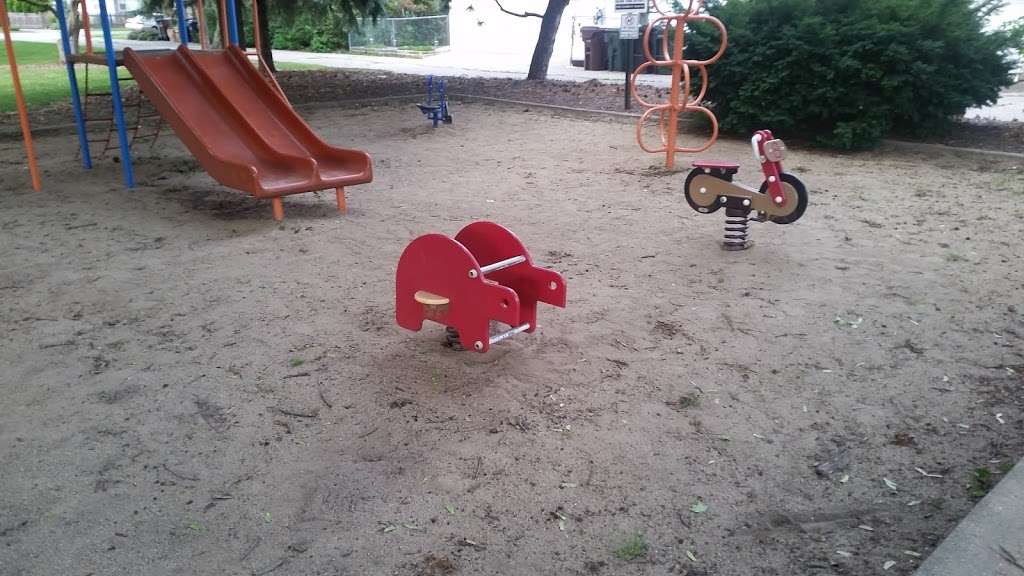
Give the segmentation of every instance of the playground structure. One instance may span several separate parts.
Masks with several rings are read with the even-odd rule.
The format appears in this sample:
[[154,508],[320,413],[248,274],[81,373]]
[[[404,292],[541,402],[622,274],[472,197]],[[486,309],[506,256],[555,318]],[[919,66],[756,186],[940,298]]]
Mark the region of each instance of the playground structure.
[[426,80],[427,90],[427,100],[425,104],[417,104],[418,108],[427,118],[431,120],[434,128],[437,128],[440,122],[447,124],[451,124],[454,120],[449,112],[444,79],[438,80],[437,101],[434,100],[434,80],[432,75],[428,75]]
[[[698,153],[708,149],[716,142],[719,134],[717,119],[709,109],[701,105],[708,88],[707,67],[720,59],[726,50],[728,38],[725,26],[717,18],[700,12],[704,0],[690,0],[687,10],[681,14],[661,15],[646,27],[643,44],[646,61],[637,66],[632,78],[631,91],[638,102],[647,109],[637,123],[636,138],[640,148],[649,153],[665,153],[665,168],[673,169],[676,153]],[[748,225],[750,220],[788,224],[796,221],[804,214],[808,201],[807,189],[796,176],[783,172],[782,163],[786,148],[782,140],[774,138],[770,130],[759,130],[751,139],[754,157],[762,169],[764,180],[758,190],[733,182],[733,176],[740,170],[737,164],[697,160],[684,185],[684,196],[691,207],[702,213],[712,213],[724,206],[726,210],[725,236],[722,247],[727,250],[744,250],[753,244],[748,238]],[[687,60],[684,55],[686,26],[695,22],[708,22],[720,31],[720,43],[716,52],[706,60]],[[671,66],[672,81],[668,102],[653,104],[642,99],[637,92],[637,77],[651,66]],[[679,116],[688,113],[702,113],[710,121],[711,134],[701,146],[685,147],[677,145]],[[650,147],[645,143],[643,131],[650,117],[658,113],[658,130],[661,147]],[[651,54],[650,35],[658,25],[663,25],[660,60]],[[695,68],[700,80],[700,88],[696,95],[691,94],[691,85],[694,77],[690,67]],[[749,217],[752,211],[756,212],[755,218]]]
[[[396,318],[399,326],[414,331],[420,330],[425,319],[445,325],[448,343],[453,346],[460,343],[478,352],[487,352],[492,345],[516,334],[535,331],[537,302],[542,302],[565,308],[566,283],[558,272],[534,266],[525,247],[511,231],[493,222],[481,221],[467,225],[453,239],[441,234],[426,234],[415,239],[405,249],[399,260],[396,276]],[[507,324],[508,330],[490,335],[491,320]]]
[[[132,142],[140,138],[141,110],[137,111],[131,137],[125,115],[118,68],[126,67],[141,90],[207,172],[220,183],[271,201],[275,220],[283,219],[282,196],[335,188],[339,211],[346,212],[345,187],[372,181],[372,159],[364,152],[333,147],[322,141],[294,111],[260,55],[259,15],[257,3],[253,3],[254,52],[247,52],[240,45],[234,1],[218,0],[222,50],[209,50],[202,0],[196,0],[201,51],[192,51],[186,43],[189,37],[184,0],[174,1],[180,45],[175,49],[115,51],[105,0],[98,0],[103,40],[103,54],[95,54],[85,1],[81,3],[85,48],[73,51],[63,1],[54,2],[71,93],[71,99],[83,167],[92,168],[86,112],[78,86],[75,64],[89,64],[105,66],[110,77],[111,116],[100,119],[110,124],[103,153],[110,148],[111,133],[116,133],[125,186],[132,188],[135,182],[131,151]],[[34,185],[38,188],[38,176],[20,84],[15,82],[24,138]],[[12,75],[18,78],[9,36],[5,0],[0,0]],[[160,130],[148,135],[155,139]],[[248,58],[256,57],[257,67]]]

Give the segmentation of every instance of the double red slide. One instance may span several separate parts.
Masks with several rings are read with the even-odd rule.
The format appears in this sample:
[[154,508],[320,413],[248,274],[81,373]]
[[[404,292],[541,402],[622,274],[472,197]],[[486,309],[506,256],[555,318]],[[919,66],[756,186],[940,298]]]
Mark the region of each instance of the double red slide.
[[273,200],[274,217],[279,220],[284,216],[280,196],[335,188],[340,209],[345,211],[344,186],[372,182],[372,161],[366,152],[332,147],[319,138],[291,107],[287,101],[259,72],[236,45],[224,50],[195,52],[181,45],[176,51],[150,55],[125,48],[124,62],[144,93],[207,172],[221,184]]

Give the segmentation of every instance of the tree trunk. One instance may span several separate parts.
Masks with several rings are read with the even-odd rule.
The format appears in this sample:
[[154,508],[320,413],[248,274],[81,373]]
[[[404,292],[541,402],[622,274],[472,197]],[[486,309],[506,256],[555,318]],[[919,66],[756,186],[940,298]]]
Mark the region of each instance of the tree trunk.
[[535,80],[542,80],[546,79],[549,64],[563,11],[567,6],[570,0],[549,0],[542,18],[541,26],[528,74],[526,79]]
[[69,43],[72,54],[78,54],[80,51],[80,37],[83,26],[80,10],[80,0],[72,0],[70,3],[70,8],[68,16],[70,17],[68,22],[70,39]]
[[254,0],[257,4],[257,8],[259,19],[259,34],[261,41],[261,54],[262,58],[271,73],[277,72],[273,60],[272,48],[269,25],[269,0]]

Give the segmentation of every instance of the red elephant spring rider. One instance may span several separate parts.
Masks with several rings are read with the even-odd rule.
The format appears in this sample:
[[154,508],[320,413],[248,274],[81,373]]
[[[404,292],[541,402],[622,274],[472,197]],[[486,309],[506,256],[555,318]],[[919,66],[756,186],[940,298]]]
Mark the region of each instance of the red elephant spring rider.
[[[396,319],[399,326],[414,331],[421,330],[424,319],[446,325],[449,345],[461,344],[478,352],[486,352],[491,345],[521,332],[533,332],[536,328],[536,303],[541,302],[565,308],[566,283],[559,273],[534,266],[525,247],[511,231],[493,222],[482,221],[467,225],[453,239],[441,234],[426,234],[415,239],[407,246],[399,260],[396,276]],[[491,320],[509,325],[509,330],[490,335]]]

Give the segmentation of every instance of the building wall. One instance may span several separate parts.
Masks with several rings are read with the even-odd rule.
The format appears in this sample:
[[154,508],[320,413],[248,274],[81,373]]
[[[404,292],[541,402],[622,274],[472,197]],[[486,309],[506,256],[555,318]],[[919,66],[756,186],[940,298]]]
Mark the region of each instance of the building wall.
[[[455,51],[482,52],[523,57],[528,61],[535,47],[541,22],[540,17],[519,18],[501,12],[494,0],[452,0],[450,14],[451,49]],[[582,58],[582,46],[578,31],[579,27],[594,25],[594,17],[598,10],[602,10],[605,17],[602,26],[617,28],[619,20],[614,10],[614,0],[572,0],[563,14],[551,62],[563,61],[568,64],[571,49],[575,57]],[[502,5],[508,10],[520,13],[526,11],[542,14],[547,4],[547,0],[502,0]]]

